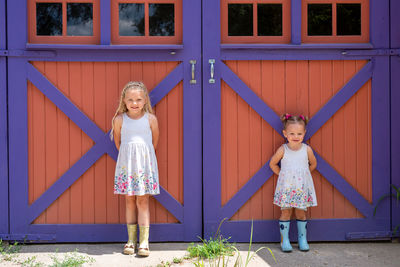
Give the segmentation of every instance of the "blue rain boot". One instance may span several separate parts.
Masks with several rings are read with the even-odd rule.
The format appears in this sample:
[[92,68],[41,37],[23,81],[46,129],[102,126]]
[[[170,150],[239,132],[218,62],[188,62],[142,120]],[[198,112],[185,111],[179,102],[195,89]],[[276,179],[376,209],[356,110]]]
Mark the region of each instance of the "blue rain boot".
[[302,251],[307,251],[309,250],[309,246],[307,242],[307,235],[306,237],[307,229],[307,220],[297,220],[298,234],[298,241],[299,249]]
[[281,239],[281,248],[283,252],[290,252],[292,251],[292,247],[289,240],[289,236],[290,220],[286,221],[281,221],[280,219],[279,223]]

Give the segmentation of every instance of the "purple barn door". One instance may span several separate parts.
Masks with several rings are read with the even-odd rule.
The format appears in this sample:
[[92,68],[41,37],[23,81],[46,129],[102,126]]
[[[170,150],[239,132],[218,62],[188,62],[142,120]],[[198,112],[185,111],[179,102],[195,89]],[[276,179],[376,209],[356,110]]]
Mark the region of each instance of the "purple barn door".
[[[388,202],[382,204],[377,211],[377,216],[373,216],[374,206],[381,195],[389,192],[390,175],[389,66],[389,20],[387,16],[389,9],[389,1],[369,0],[369,33],[370,43],[334,44],[317,44],[301,45],[302,27],[302,0],[290,0],[291,40],[289,44],[262,44],[222,43],[220,28],[222,15],[220,1],[203,0],[203,29],[216,29],[203,32],[203,154],[204,234],[206,238],[216,232],[219,224],[223,219],[228,219],[221,227],[224,236],[231,236],[234,241],[244,242],[249,240],[252,220],[251,209],[244,217],[241,208],[252,202],[254,210],[261,210],[258,217],[268,217],[272,219],[255,219],[253,240],[259,242],[280,240],[277,222],[279,209],[261,209],[265,202],[272,203],[273,189],[260,197],[260,191],[264,184],[271,183],[273,176],[268,164],[269,158],[246,152],[245,157],[238,152],[233,165],[227,165],[222,169],[223,152],[229,157],[229,148],[221,149],[225,138],[231,134],[226,128],[230,117],[236,118],[241,116],[240,112],[257,113],[257,119],[271,129],[276,139],[264,142],[282,142],[280,114],[274,111],[267,98],[261,99],[253,87],[260,72],[259,68],[251,69],[252,63],[260,61],[259,66],[285,66],[293,69],[293,64],[297,64],[305,74],[298,73],[297,79],[305,89],[314,83],[314,75],[307,72],[312,70],[312,66],[333,65],[332,73],[337,66],[360,62],[362,67],[355,71],[322,106],[315,108],[308,127],[306,141],[314,136],[334,116],[345,109],[349,101],[358,101],[353,98],[362,87],[370,93],[370,123],[371,138],[368,145],[372,151],[369,165],[371,169],[370,190],[370,199],[360,192],[358,188],[350,183],[339,167],[329,163],[330,159],[316,153],[318,164],[317,171],[324,179],[318,178],[334,195],[335,199],[341,198],[341,203],[348,203],[355,215],[336,215],[328,200],[319,216],[311,216],[308,235],[310,240],[319,241],[349,240],[371,238],[388,238],[390,229],[390,206]],[[238,177],[244,181],[228,200],[222,201],[224,188],[231,183],[241,183],[228,177],[223,184],[220,178],[232,169],[249,168],[248,158],[263,157],[263,162],[261,167],[248,176]],[[227,102],[223,97],[225,87],[233,91],[238,103],[246,107],[240,111],[223,116],[222,105]],[[253,137],[236,121],[231,123],[237,130],[236,136],[232,137],[238,144],[230,151],[235,151],[242,141],[239,133],[244,133],[250,144],[254,143]],[[262,72],[267,78],[261,81],[268,83],[268,79],[277,80],[278,85],[283,78],[290,82],[290,69],[286,69],[287,77],[267,72]],[[274,93],[283,97],[273,98],[279,102],[285,101],[278,86]],[[250,116],[240,119],[246,125],[251,125]],[[302,91],[292,104],[304,100]],[[340,132],[334,136],[341,137],[341,127],[335,127]],[[247,77],[247,84],[239,76]],[[307,77],[310,84],[302,82]],[[370,89],[365,89],[366,84],[370,84]],[[322,214],[330,210],[331,215]],[[295,230],[291,234],[295,241]],[[324,80],[320,80],[317,84],[323,84]],[[290,86],[298,86],[295,82]],[[285,108],[293,108],[288,104]],[[232,177],[238,175],[231,172]],[[318,186],[319,191],[324,186]],[[257,198],[251,198],[257,194]]]
[[[391,131],[392,135],[391,142],[391,149],[392,177],[391,182],[393,185],[400,186],[400,164],[398,164],[400,161],[399,153],[396,152],[400,150],[400,141],[397,135],[400,130],[400,109],[399,105],[400,101],[400,19],[397,12],[400,10],[400,1],[391,0],[390,18],[391,22],[390,32],[391,38],[391,49],[394,55],[390,57],[391,65]],[[394,198],[392,200],[392,228],[399,224],[400,224],[400,206]]]
[[[100,0],[100,45],[30,44],[27,40],[27,0],[18,1],[8,1],[8,50],[14,55],[8,58],[9,104],[9,125],[10,193],[10,239],[31,241],[58,242],[123,242],[127,237],[125,222],[77,223],[70,221],[66,223],[32,223],[40,216],[71,187],[79,180],[81,176],[105,154],[115,160],[117,156],[115,146],[104,131],[80,109],[62,89],[57,87],[46,74],[41,72],[40,67],[49,64],[48,69],[55,71],[55,62],[68,70],[68,64],[72,64],[70,70],[75,71],[82,65],[93,62],[99,66],[112,65],[113,73],[105,73],[106,68],[100,69],[101,73],[99,79],[112,77],[110,91],[118,87],[118,64],[126,66],[126,62],[137,62],[140,67],[142,62],[177,62],[176,66],[152,90],[150,94],[153,106],[158,104],[177,84],[182,84],[183,92],[181,97],[183,105],[182,117],[183,153],[183,184],[183,200],[178,202],[166,188],[161,188],[161,194],[156,197],[157,201],[176,218],[177,223],[152,223],[150,241],[193,241],[202,234],[201,207],[201,86],[200,72],[201,44],[200,5],[199,1],[182,1],[183,31],[182,44],[133,45],[111,45],[111,21],[110,12],[113,1],[107,0]],[[28,124],[29,120],[27,102],[32,85],[37,88],[42,97],[52,102],[62,117],[79,127],[93,145],[76,161],[72,162],[71,167],[61,174],[34,200],[30,204],[28,198],[30,192],[28,164],[29,147]],[[106,200],[103,207],[97,205],[97,211],[101,213],[110,205]],[[71,210],[59,210],[58,216],[69,216]],[[100,112],[105,114],[103,102],[97,102]],[[147,72],[146,76],[159,74],[154,72]],[[5,123],[1,109],[1,125]],[[2,11],[4,0],[0,4],[0,16]],[[112,192],[112,186],[106,188],[107,192]],[[1,145],[1,157],[3,157],[3,143]],[[132,74],[143,70],[133,69]],[[118,101],[117,98],[104,101]],[[197,61],[197,65],[192,65],[192,61]],[[3,169],[1,169],[1,179],[3,179]],[[78,195],[80,200],[84,192]],[[119,208],[113,210],[109,210],[110,214]],[[2,24],[0,20],[0,34]],[[1,192],[1,197],[6,196]],[[3,141],[3,131],[1,137]]]
[[6,48],[6,11],[5,0],[1,0],[0,3],[0,214],[2,214],[0,221],[0,239],[5,234],[9,233],[9,220],[8,213],[9,215],[8,202],[8,172],[7,131],[7,84],[6,53],[7,55]]

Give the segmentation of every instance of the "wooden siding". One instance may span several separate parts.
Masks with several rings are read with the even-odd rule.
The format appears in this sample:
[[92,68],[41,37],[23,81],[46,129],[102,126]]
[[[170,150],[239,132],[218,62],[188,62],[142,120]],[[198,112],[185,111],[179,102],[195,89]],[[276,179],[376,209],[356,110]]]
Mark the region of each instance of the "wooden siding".
[[[343,60],[331,61],[227,61],[226,64],[268,105],[278,114],[286,113],[302,114],[312,117],[359,70],[365,65],[366,61]],[[244,101],[226,84],[222,81],[222,101],[221,105],[222,119],[221,145],[222,157],[222,177],[221,200],[223,205],[267,162],[276,150],[285,140],[270,126]],[[329,163],[365,198],[371,202],[372,198],[371,153],[371,81],[368,81],[310,140],[311,147]],[[313,178],[317,194],[318,206],[308,210],[308,218],[355,218],[363,216],[339,192],[316,171],[313,171]],[[269,179],[230,220],[265,219],[277,219],[280,215],[280,208],[272,204],[277,177],[274,174],[274,179]]]
[[[115,112],[123,86],[130,80],[142,80],[150,90],[154,87],[176,67],[179,62],[106,62],[33,62],[34,66],[45,76],[67,97],[105,132],[110,130],[112,117]],[[94,142],[34,86],[28,81],[28,129],[29,181],[29,203],[31,204],[83,155],[93,146]],[[124,197],[113,194],[115,161],[107,155],[103,155],[98,161],[33,222],[37,224],[62,224],[125,223],[125,204]],[[158,103],[155,109],[159,121],[160,137],[157,153],[160,175],[160,184],[183,205],[183,189],[182,106],[183,88],[180,82],[167,96]],[[173,223],[178,221],[152,197],[150,209],[152,223]]]

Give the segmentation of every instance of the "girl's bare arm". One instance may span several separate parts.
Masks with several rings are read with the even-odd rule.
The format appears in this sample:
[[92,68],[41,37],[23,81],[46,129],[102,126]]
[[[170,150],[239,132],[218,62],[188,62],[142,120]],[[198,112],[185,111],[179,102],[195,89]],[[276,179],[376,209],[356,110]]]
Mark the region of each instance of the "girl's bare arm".
[[269,165],[272,171],[277,175],[279,175],[280,171],[280,166],[279,168],[278,164],[283,157],[284,153],[284,149],[283,146],[281,146],[272,157],[270,161]]
[[120,146],[121,135],[122,119],[123,121],[122,115],[118,115],[114,120],[113,125],[114,123],[113,137],[115,144],[118,150],[119,150]]
[[316,157],[315,156],[311,148],[312,147],[307,146],[307,151],[309,163],[310,166],[309,167],[311,172],[316,169],[317,163]]
[[159,131],[158,122],[156,116],[152,114],[149,114],[149,119],[150,127],[152,131],[152,140],[154,148],[155,149],[156,149],[159,139]]

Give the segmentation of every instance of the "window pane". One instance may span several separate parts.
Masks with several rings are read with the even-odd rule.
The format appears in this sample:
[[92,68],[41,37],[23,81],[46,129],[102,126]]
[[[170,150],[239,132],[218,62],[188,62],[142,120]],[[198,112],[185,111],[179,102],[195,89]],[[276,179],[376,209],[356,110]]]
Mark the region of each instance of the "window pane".
[[93,3],[67,3],[67,35],[72,36],[93,36]]
[[282,36],[282,4],[258,4],[257,9],[258,31],[258,36]]
[[337,35],[361,35],[361,4],[337,4]]
[[119,6],[119,36],[144,36],[144,4],[120,3]]
[[62,35],[62,3],[36,3],[36,19],[37,35],[48,36],[58,36]]
[[253,4],[228,4],[228,36],[253,36]]
[[325,35],[332,35],[332,4],[308,4],[308,36]]
[[174,4],[149,4],[149,30],[150,36],[174,36],[175,32],[174,31]]

